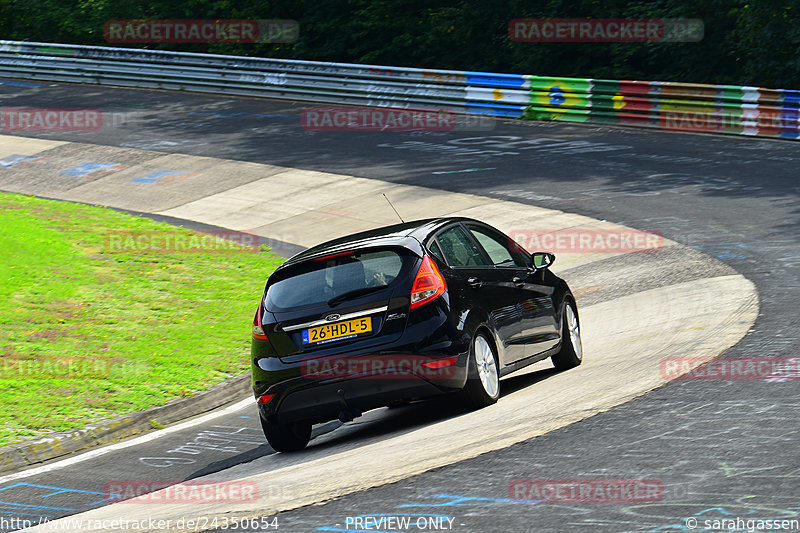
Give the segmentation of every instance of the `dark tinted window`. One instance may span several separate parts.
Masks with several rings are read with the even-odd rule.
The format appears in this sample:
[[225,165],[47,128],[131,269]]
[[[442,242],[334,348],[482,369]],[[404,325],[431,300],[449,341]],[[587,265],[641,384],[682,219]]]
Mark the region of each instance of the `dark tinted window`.
[[475,246],[472,241],[463,229],[458,225],[444,231],[437,236],[437,240],[446,261],[450,266],[460,267],[471,266],[488,266],[480,251]]
[[435,241],[431,241],[428,247],[431,254],[442,262],[446,262],[442,253],[438,245]]
[[402,276],[413,259],[409,255],[393,250],[358,251],[352,255],[336,257],[325,261],[309,261],[296,267],[287,277],[271,284],[268,289],[265,301],[268,310],[276,311],[321,304],[352,291],[369,288],[385,287],[390,288],[395,280]]
[[470,231],[483,248],[495,266],[522,267],[529,266],[530,264],[527,258],[527,254],[521,252],[515,242],[503,235],[490,229],[477,226],[469,226]]

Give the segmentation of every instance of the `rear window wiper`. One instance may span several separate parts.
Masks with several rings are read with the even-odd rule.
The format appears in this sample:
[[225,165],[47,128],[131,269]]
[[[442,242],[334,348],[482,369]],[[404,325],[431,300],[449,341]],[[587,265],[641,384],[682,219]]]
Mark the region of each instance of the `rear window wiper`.
[[380,285],[378,286],[366,287],[353,290],[343,293],[328,300],[328,305],[332,307],[344,301],[368,294],[374,292],[381,290],[386,289],[387,285]]

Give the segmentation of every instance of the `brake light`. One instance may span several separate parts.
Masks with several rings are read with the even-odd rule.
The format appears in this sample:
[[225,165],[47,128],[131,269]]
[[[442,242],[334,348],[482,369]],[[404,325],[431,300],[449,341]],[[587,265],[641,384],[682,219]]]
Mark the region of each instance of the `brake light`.
[[314,261],[325,261],[336,258],[341,257],[352,255],[355,251],[347,251],[345,252],[337,253],[317,258],[314,259]]
[[431,261],[430,257],[426,255],[423,259],[415,278],[411,291],[410,300],[410,310],[434,300],[444,293],[446,289],[446,284],[441,274],[435,264]]
[[260,325],[256,326],[253,326],[252,331],[252,338],[260,340],[267,341],[268,339],[263,329]]
[[259,306],[254,317],[252,331],[252,337],[255,339],[267,341],[268,339],[260,323],[261,303]]

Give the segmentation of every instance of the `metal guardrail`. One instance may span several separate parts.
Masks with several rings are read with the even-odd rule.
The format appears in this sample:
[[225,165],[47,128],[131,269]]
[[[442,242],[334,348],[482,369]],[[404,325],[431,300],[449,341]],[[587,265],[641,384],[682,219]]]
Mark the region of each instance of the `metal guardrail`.
[[800,139],[800,91],[741,86],[549,77],[525,75],[348,64],[107,47],[12,41],[0,41],[0,76],[35,80],[58,81],[279,98],[322,103],[403,108],[444,108],[453,112],[519,118],[612,124],[698,132],[709,132]]

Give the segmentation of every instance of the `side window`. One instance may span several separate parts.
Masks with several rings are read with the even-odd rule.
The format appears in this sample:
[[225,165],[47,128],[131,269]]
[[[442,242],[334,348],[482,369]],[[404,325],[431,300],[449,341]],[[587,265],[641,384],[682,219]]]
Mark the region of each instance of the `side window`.
[[456,267],[477,266],[488,266],[481,253],[475,246],[466,233],[460,226],[455,226],[440,233],[437,237],[437,241],[441,247],[441,251],[448,265]]
[[516,244],[507,237],[505,237],[498,233],[481,227],[469,227],[470,231],[475,238],[484,249],[494,265],[502,267],[526,267],[531,265],[524,253],[520,252]]
[[431,240],[429,244],[428,249],[432,255],[444,263],[446,263],[443,255],[441,250],[435,240]]

